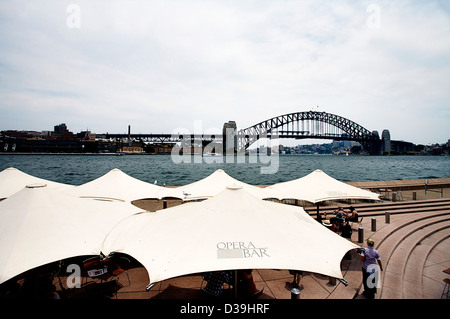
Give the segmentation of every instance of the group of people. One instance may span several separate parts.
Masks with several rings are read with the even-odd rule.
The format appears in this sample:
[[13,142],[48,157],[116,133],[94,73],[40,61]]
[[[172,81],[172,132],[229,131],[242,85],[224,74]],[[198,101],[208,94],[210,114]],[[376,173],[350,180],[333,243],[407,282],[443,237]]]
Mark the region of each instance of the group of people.
[[[367,248],[361,249],[359,253],[362,263],[363,287],[364,285],[363,295],[368,299],[374,299],[379,282],[379,271],[383,270],[380,256],[378,252],[374,247],[374,241],[370,237],[367,241]],[[340,236],[351,239],[352,229],[348,222],[360,222],[358,214],[356,210],[353,206],[349,206],[349,212],[344,211],[340,205],[334,212],[335,216],[330,219],[330,222],[336,231],[342,231]],[[326,212],[325,217],[326,219]]]
[[[329,220],[333,231],[338,231],[342,232],[342,236],[347,238],[351,238],[352,229],[348,222],[358,222],[359,218],[358,214],[355,208],[352,206],[349,207],[349,212],[344,211],[341,206],[337,206],[339,207],[334,211],[335,216],[331,217]],[[320,223],[323,219],[320,213],[318,216],[318,220]],[[327,220],[327,214],[325,211],[324,216]]]
[[[361,249],[359,253],[362,263],[363,287],[364,285],[363,295],[368,299],[374,299],[377,291],[377,287],[379,283],[379,271],[383,270],[380,256],[378,252],[374,247],[374,242],[370,237],[367,241],[367,248]],[[344,211],[341,206],[339,206],[334,212],[335,216],[331,217],[329,220],[332,227],[332,230],[341,232],[341,236],[350,239],[352,234],[352,229],[348,222],[360,222],[358,214],[356,210],[353,206],[349,206],[349,212]],[[318,218],[321,223],[322,218],[319,214]],[[326,212],[325,214],[325,220],[327,217]]]

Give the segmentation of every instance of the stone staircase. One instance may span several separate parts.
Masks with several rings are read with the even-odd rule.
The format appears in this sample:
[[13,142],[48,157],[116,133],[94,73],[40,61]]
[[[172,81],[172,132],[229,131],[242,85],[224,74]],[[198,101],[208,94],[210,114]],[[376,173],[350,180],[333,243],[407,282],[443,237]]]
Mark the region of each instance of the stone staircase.
[[[384,215],[387,210],[392,214],[405,214],[419,212],[442,210],[446,210],[450,209],[450,198],[441,198],[443,199],[421,200],[394,202],[367,203],[361,204],[344,204],[340,205],[343,209],[348,211],[349,207],[353,206],[357,211],[360,216],[375,216]],[[333,205],[331,206],[320,206],[318,210],[322,213],[326,212],[331,214],[339,205]],[[317,207],[304,207],[305,211],[315,218],[317,211]]]
[[[365,205],[353,205],[363,217],[364,239],[371,238],[375,240],[375,247],[379,252],[382,259],[384,270],[381,274],[381,286],[377,294],[377,298],[386,299],[419,299],[424,298],[422,281],[425,264],[429,253],[441,242],[450,237],[450,199],[445,199],[435,200]],[[362,289],[361,261],[356,252],[352,252],[352,261],[342,261],[344,278],[349,284],[347,288],[340,282],[330,295],[330,299],[346,299],[358,297]],[[377,231],[371,231],[371,218],[377,218]],[[365,248],[365,243],[357,243],[358,237],[356,228],[351,240]],[[392,215],[390,223],[386,223],[384,216],[386,210]]]
[[380,241],[383,231],[376,232],[371,236],[375,241],[380,243],[376,247],[385,261],[384,271],[381,274],[381,288],[376,297],[383,299],[408,299],[412,298],[419,299],[423,298],[422,285],[423,269],[428,255],[437,244],[450,236],[450,210],[437,213],[422,214],[413,220],[408,220],[402,217],[402,221],[396,222],[394,227],[386,227],[386,229],[394,228]]

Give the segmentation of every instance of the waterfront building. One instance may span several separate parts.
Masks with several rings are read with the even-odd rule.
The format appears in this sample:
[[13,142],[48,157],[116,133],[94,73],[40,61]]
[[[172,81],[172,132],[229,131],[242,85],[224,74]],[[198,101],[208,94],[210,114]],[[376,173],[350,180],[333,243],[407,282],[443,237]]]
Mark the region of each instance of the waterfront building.
[[60,139],[67,140],[73,139],[73,133],[68,130],[66,125],[67,124],[64,123],[54,126],[54,132],[52,133],[52,137],[56,139]]

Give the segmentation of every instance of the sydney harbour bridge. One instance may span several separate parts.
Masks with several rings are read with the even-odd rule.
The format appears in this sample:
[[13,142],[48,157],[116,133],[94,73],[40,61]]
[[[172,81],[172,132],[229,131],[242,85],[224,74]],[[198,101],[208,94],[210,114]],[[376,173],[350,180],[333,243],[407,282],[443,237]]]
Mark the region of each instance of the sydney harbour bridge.
[[309,111],[281,115],[261,122],[247,128],[238,130],[235,122],[231,121],[224,124],[222,134],[131,134],[129,125],[128,130],[128,134],[112,134],[106,133],[106,138],[120,140],[140,140],[150,143],[171,143],[199,141],[206,142],[216,141],[221,142],[225,149],[229,150],[229,144],[237,152],[243,152],[259,139],[266,138],[272,139],[274,138],[281,139],[285,138],[294,139],[320,139],[357,141],[370,155],[377,155],[382,154],[390,142],[389,131],[384,130],[381,139],[377,131],[370,131],[353,121],[338,115],[324,112]]

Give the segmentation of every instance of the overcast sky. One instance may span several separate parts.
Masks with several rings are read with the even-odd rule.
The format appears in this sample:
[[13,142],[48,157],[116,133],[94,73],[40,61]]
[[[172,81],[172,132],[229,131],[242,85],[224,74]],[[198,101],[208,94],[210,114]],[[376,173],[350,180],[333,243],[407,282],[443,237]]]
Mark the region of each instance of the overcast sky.
[[126,133],[129,124],[133,133],[171,133],[181,127],[192,131],[199,122],[204,131],[212,130],[221,131],[223,123],[233,119],[240,129],[273,117],[292,112],[316,110],[337,114],[354,121],[371,131],[389,129],[392,139],[425,144],[446,142],[450,137],[450,0],[373,1],[343,0],[321,1],[289,0],[155,1],[30,1],[12,1],[0,0],[0,130],[53,130],[54,125],[64,122],[73,133],[88,129],[96,133]]

